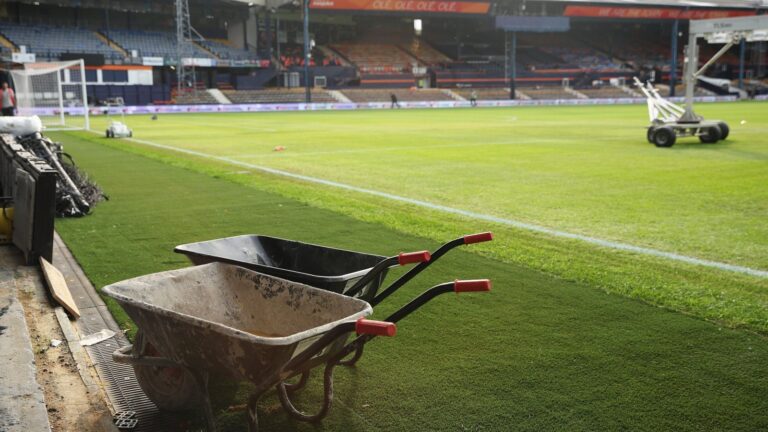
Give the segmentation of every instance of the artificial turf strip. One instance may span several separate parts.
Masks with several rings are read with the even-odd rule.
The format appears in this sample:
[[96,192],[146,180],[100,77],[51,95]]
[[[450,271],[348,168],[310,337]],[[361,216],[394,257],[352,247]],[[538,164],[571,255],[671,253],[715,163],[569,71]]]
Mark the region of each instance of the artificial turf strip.
[[[271,394],[261,403],[261,424],[265,430],[387,430],[763,430],[768,428],[768,344],[762,335],[722,328],[710,323],[554,278],[528,268],[457,250],[376,309],[379,318],[430,285],[454,279],[488,277],[495,281],[492,294],[444,295],[400,323],[398,337],[373,341],[356,369],[336,370],[336,403],[329,416],[319,427],[295,422],[282,413]],[[434,242],[307,205],[286,197],[176,167],[71,136],[66,140],[67,150],[106,189],[111,199],[86,218],[58,221],[57,227],[92,281],[99,287],[124,278],[187,265],[182,257],[171,253],[174,244],[246,233],[260,233],[385,254],[437,246]],[[242,414],[219,413],[224,430],[243,430]],[[244,388],[233,396],[218,390],[218,410],[242,400]],[[300,402],[317,403],[316,380]]]
[[[768,280],[651,257],[600,248],[579,241],[562,239],[505,226],[498,226],[385,200],[377,197],[309,184],[247,170],[227,163],[149,147],[123,140],[106,140],[85,132],[72,136],[159,159],[169,164],[186,168],[269,192],[275,192],[311,205],[347,215],[359,220],[377,223],[402,232],[441,241],[460,233],[473,232],[491,229],[500,235],[494,243],[476,246],[471,250],[509,263],[539,270],[558,277],[634,298],[734,327],[742,327],[768,334]],[[294,117],[286,116],[284,122]]]

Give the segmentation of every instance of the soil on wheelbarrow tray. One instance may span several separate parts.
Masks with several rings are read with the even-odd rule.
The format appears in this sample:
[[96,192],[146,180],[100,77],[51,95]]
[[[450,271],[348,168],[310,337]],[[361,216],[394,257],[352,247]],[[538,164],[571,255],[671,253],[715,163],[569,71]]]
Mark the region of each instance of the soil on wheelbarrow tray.
[[[101,393],[101,389],[89,392],[78,372],[77,366],[56,317],[54,309],[44,292],[35,289],[33,281],[27,289],[22,288],[19,298],[23,306],[35,356],[37,381],[43,389],[52,432],[83,431],[117,431],[112,422],[112,418]],[[52,346],[52,340],[62,341],[57,347]]]

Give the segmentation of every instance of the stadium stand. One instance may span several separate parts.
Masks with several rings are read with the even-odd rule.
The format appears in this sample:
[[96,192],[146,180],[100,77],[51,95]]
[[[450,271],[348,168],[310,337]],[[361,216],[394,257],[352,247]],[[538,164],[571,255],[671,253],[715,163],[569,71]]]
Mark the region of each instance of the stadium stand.
[[10,23],[0,23],[0,33],[17,47],[26,46],[28,52],[35,53],[38,58],[46,60],[58,60],[61,54],[72,53],[79,53],[100,54],[110,59],[118,57],[119,53],[111,48],[95,35],[93,31],[70,27],[56,27],[37,25],[22,25]]
[[210,39],[197,42],[199,44],[204,48],[220,59],[231,60],[258,60],[258,57],[256,53],[236,48],[230,45],[228,41],[224,40]]
[[[313,22],[313,36],[318,44],[312,51],[310,77],[326,77],[325,87],[339,89],[355,102],[387,102],[393,92],[403,101],[452,101],[452,94],[468,99],[474,89],[479,100],[508,100],[509,70],[505,67],[507,42],[502,32],[483,24],[457,21],[429,22],[423,35],[415,38],[410,21],[392,18],[355,17],[342,24]],[[522,99],[567,99],[582,98],[601,99],[634,97],[630,91],[610,86],[590,86],[613,79],[631,80],[632,75],[666,84],[669,78],[669,23],[632,23],[574,19],[568,32],[519,32],[517,42],[517,88]],[[97,101],[120,91],[110,86],[117,84],[125,87],[152,84],[174,87],[175,72],[169,65],[145,66],[141,57],[159,57],[175,59],[177,51],[173,22],[158,15],[138,24],[117,13],[111,30],[98,30],[105,26],[101,15],[86,13],[80,16],[54,13],[43,13],[35,17],[7,15],[15,23],[0,23],[0,53],[5,59],[24,45],[42,61],[57,60],[64,53],[104,54],[107,65],[126,66],[123,70],[104,68],[97,74],[95,65],[87,72],[88,82],[106,86],[93,95]],[[257,43],[264,52],[248,51],[236,48],[230,40],[212,38],[195,42],[194,56],[219,60],[216,64],[198,69],[200,91],[197,96],[144,90],[134,96],[128,89],[125,99],[142,103],[216,103],[204,90],[208,87],[223,90],[236,103],[304,102],[303,90],[282,89],[260,90],[286,83],[285,77],[303,76],[303,45],[297,42],[302,30],[299,23],[286,21],[266,37],[268,28],[261,28]],[[735,48],[708,71],[710,76],[733,79],[738,69],[738,52]],[[206,18],[201,33],[226,38],[228,24]],[[153,69],[152,76],[133,74],[130,80],[126,71],[135,65]],[[335,102],[333,94],[318,90],[312,99],[317,102]],[[717,46],[702,45],[702,58],[713,54]],[[710,96],[721,90],[696,89],[696,96]],[[745,76],[761,78],[765,74],[753,66]],[[752,86],[750,95],[765,91],[764,87]],[[661,95],[669,95],[669,88],[659,85]],[[683,60],[681,53],[676,73],[679,78]],[[434,87],[426,90],[406,90],[415,87]],[[675,94],[680,97],[684,90],[678,85]]]
[[414,38],[411,43],[402,47],[406,51],[422,63],[431,66],[441,64],[451,63],[453,60],[446,55],[434,48],[422,39]]
[[379,74],[410,72],[414,64],[420,65],[419,61],[394,44],[356,43],[350,42],[331,45],[331,47],[357,66],[361,73],[372,73]]
[[577,91],[587,96],[591,99],[620,98],[640,97],[640,94],[634,96],[620,88],[608,85],[608,86],[599,87],[591,88],[578,88]]
[[[699,87],[695,87],[694,96],[698,97],[711,96],[714,94],[713,93]],[[661,96],[666,97],[670,95],[670,90],[669,86],[665,85],[656,85],[657,88]],[[675,86],[675,90],[676,96],[684,96],[685,92],[685,85],[681,84]]]
[[441,90],[435,89],[421,89],[417,90],[401,89],[346,89],[341,91],[347,98],[356,103],[383,102],[390,102],[393,93],[400,102],[440,101],[452,101],[456,99]]
[[[478,100],[506,100],[510,99],[510,92],[508,88],[481,88],[473,89],[453,89],[452,91],[456,94],[467,100],[470,99],[474,90]],[[521,94],[521,91],[516,91],[516,97],[523,99],[528,95]]]
[[[174,34],[167,32],[117,30],[113,30],[108,33],[108,37],[130,53],[131,51],[136,50],[139,57],[154,57],[175,58],[177,54],[176,38]],[[195,51],[194,55],[203,58],[209,58],[213,56],[210,53],[199,47],[194,47]]]
[[[283,103],[305,103],[305,89],[266,89],[264,90],[223,90],[224,95],[234,103],[239,104],[262,103],[260,104]],[[316,103],[333,103],[338,102],[328,92],[320,90],[312,90],[312,101]]]
[[185,90],[179,92],[174,89],[172,92],[172,102],[176,104],[183,105],[217,104],[219,103],[212,95],[205,90],[198,89],[197,91]]
[[533,99],[541,100],[554,99],[577,99],[578,96],[565,90],[565,88],[561,86],[537,86],[535,87],[520,87],[518,90]]

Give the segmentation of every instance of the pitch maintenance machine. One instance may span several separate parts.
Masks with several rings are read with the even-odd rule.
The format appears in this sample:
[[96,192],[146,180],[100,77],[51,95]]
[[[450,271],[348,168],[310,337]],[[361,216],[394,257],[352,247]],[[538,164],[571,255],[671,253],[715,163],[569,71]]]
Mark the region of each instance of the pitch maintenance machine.
[[[707,120],[694,112],[693,105],[695,85],[699,77],[732,47],[743,40],[747,42],[764,41],[768,40],[768,15],[756,16],[690,21],[689,36],[684,65],[685,105],[681,107],[661,97],[656,89],[649,83],[644,85],[635,77],[635,83],[647,98],[648,108],[651,124],[647,131],[647,140],[659,147],[672,147],[678,138],[687,137],[698,137],[702,143],[713,143],[727,138],[730,131],[728,124],[719,120]],[[699,68],[699,51],[697,42],[700,37],[713,44],[725,44],[712,58]]]

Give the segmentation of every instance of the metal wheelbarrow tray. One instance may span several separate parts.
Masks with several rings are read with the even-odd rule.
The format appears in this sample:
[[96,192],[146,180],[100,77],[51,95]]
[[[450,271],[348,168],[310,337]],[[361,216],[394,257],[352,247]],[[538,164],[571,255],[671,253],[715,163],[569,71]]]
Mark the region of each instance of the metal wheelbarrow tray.
[[[194,267],[149,275],[117,283],[103,288],[105,294],[116,299],[139,328],[134,345],[118,349],[113,355],[114,361],[132,365],[142,388],[150,399],[164,410],[188,409],[201,402],[209,431],[216,431],[215,417],[208,396],[208,378],[213,372],[252,382],[255,387],[248,404],[249,429],[258,430],[256,403],[267,390],[276,386],[283,406],[294,418],[306,421],[321,420],[329,410],[333,395],[333,368],[346,356],[355,351],[360,343],[378,336],[395,336],[395,322],[405,317],[436,296],[447,292],[490,291],[490,281],[460,281],[433,287],[390,316],[386,322],[364,320],[372,311],[370,304],[361,300],[258,273],[244,268],[221,263],[213,263]],[[317,415],[307,415],[295,408],[289,395],[303,387],[310,369],[325,364],[323,405]],[[298,384],[290,385],[283,381],[299,374],[303,378]],[[347,343],[350,334],[359,335],[354,341]]]
[[[215,262],[223,262],[241,266],[256,271],[338,293],[343,293],[357,282],[374,266],[386,258],[382,256],[345,250],[261,235],[243,235],[238,236],[194,243],[177,246],[173,251],[186,255],[193,264],[197,265]],[[363,291],[373,296],[386,275],[385,270],[369,282]]]
[[[490,231],[461,237],[446,243],[432,253],[425,251],[405,253],[390,257],[346,250],[261,235],[245,235],[180,245],[173,250],[177,253],[184,254],[195,265],[217,262],[223,262],[240,266],[264,273],[338,293],[363,299],[375,306],[455,247],[490,241],[494,238]],[[408,264],[419,264],[395,281],[382,294],[378,292],[390,267]]]

